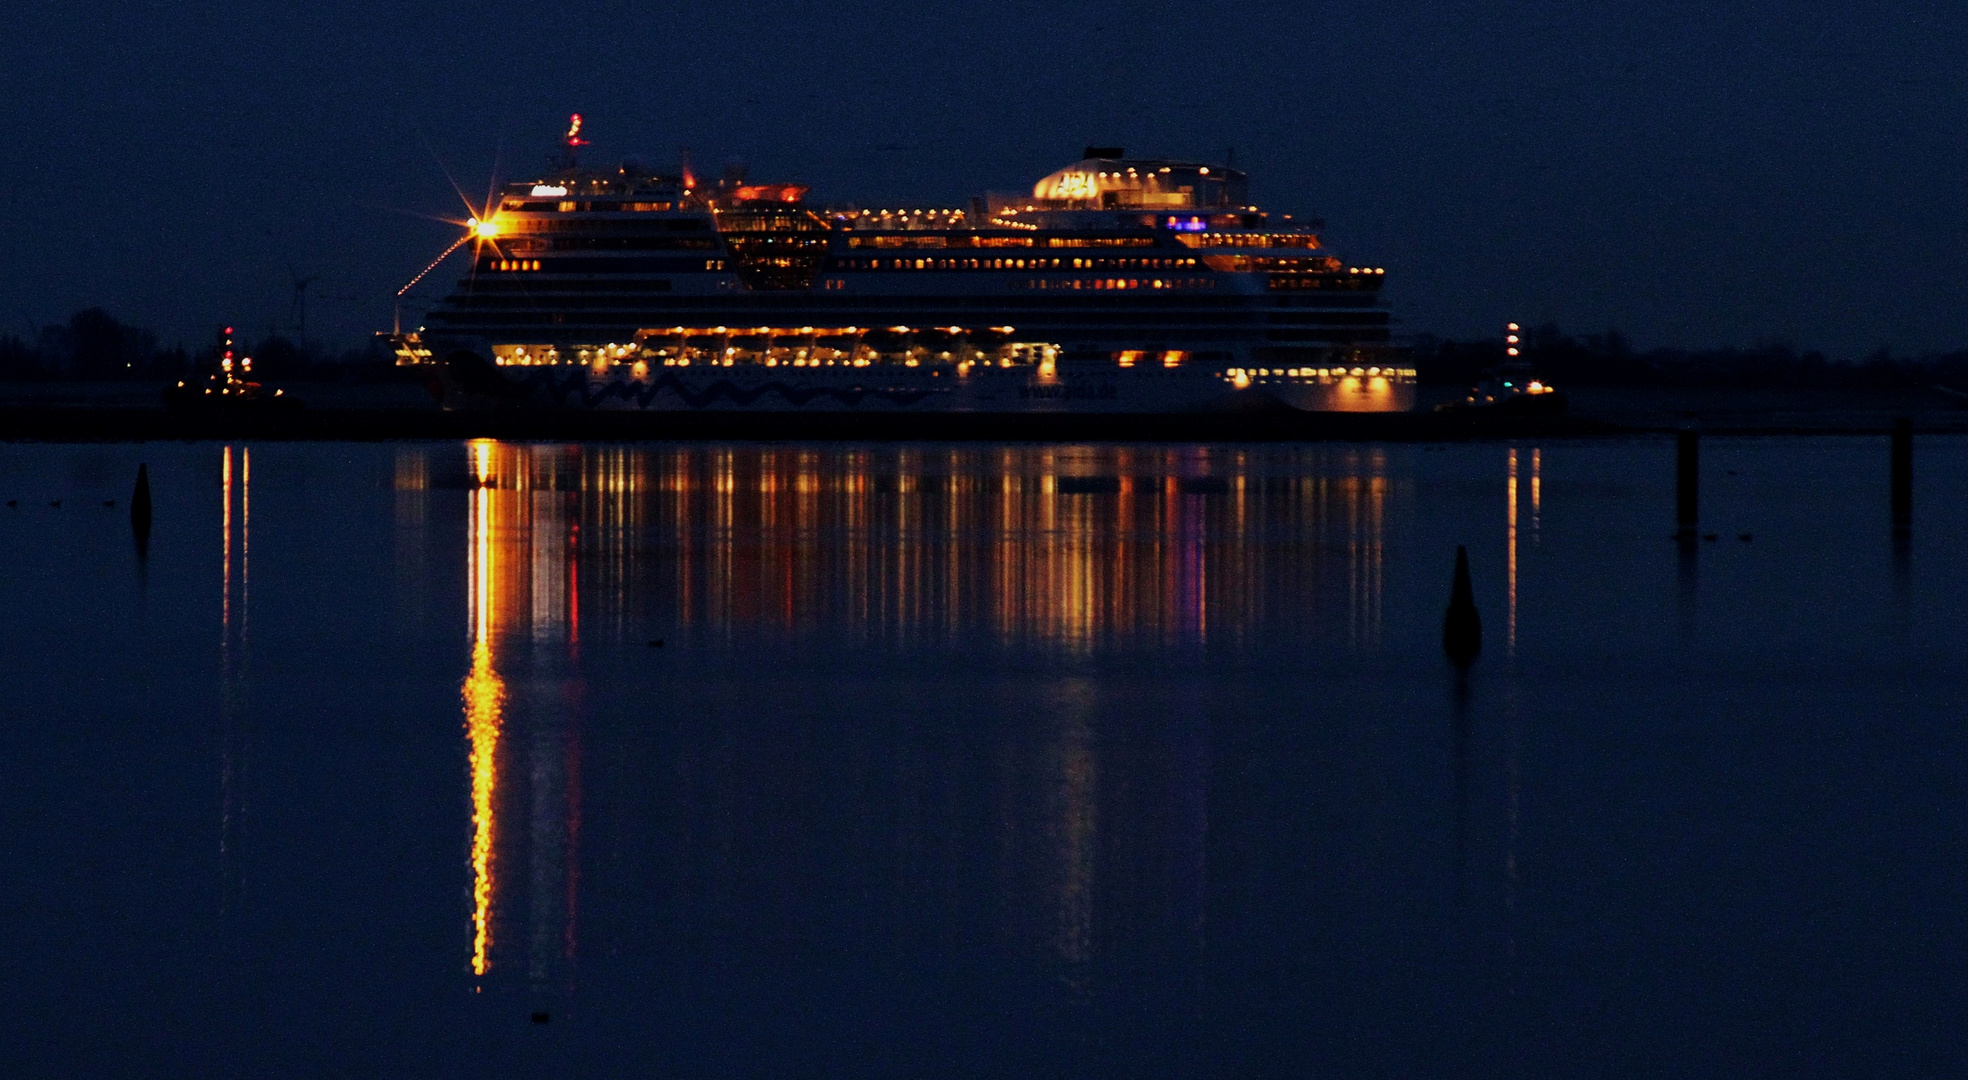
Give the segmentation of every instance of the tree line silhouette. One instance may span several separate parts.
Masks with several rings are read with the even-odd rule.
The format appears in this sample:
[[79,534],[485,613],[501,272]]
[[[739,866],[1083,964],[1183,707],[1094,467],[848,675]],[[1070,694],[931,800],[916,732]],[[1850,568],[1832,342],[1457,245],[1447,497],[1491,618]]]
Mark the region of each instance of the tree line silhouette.
[[[155,382],[179,379],[206,371],[217,359],[220,351],[217,327],[210,342],[192,348],[180,343],[162,345],[155,331],[125,323],[98,306],[76,312],[66,322],[42,327],[31,338],[15,334],[0,335],[0,381],[71,381],[130,380]],[[373,343],[367,348],[330,350],[271,331],[255,340],[237,333],[235,350],[253,358],[253,375],[269,380],[386,377],[393,362],[387,350]]]
[[[1523,333],[1523,354],[1538,375],[1558,386],[1617,386],[1781,388],[1911,388],[1937,385],[1968,393],[1968,350],[1901,355],[1882,348],[1860,358],[1840,360],[1782,343],[1737,347],[1637,349],[1617,330],[1574,337],[1550,323]],[[217,335],[205,346],[161,345],[155,331],[122,322],[100,307],[78,311],[64,323],[42,327],[33,339],[0,334],[0,381],[99,380],[174,380],[206,370],[218,357]],[[330,350],[271,331],[250,343],[240,334],[238,348],[254,359],[253,375],[267,380],[390,378],[394,358],[379,341],[354,349]],[[1424,385],[1469,385],[1506,359],[1501,339],[1459,340],[1422,334],[1412,341],[1412,360]]]
[[[1549,322],[1522,334],[1522,352],[1535,374],[1557,386],[1756,388],[1852,388],[1907,389],[1939,385],[1955,391],[1968,391],[1968,350],[1899,355],[1884,347],[1856,359],[1834,359],[1819,351],[1798,349],[1780,341],[1748,347],[1668,348],[1638,349],[1618,330],[1573,337]],[[1499,338],[1470,341],[1419,335],[1413,343],[1413,360],[1421,382],[1442,385],[1469,385],[1506,360],[1505,345]]]

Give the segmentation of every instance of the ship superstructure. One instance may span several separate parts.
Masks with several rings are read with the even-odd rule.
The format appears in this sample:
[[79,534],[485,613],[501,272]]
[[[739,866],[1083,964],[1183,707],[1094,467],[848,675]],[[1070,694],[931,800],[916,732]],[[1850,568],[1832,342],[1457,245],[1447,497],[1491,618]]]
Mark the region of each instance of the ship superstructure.
[[805,186],[658,174],[629,166],[603,173],[568,166],[541,180],[511,185],[471,228],[471,268],[415,332],[394,335],[400,363],[437,363],[460,401],[522,398],[554,405],[659,409],[791,409],[836,408],[1161,412],[1271,405],[1320,410],[1393,411],[1411,406],[1413,373],[1391,339],[1380,268],[1347,264],[1323,248],[1314,223],[1274,217],[1249,204],[1244,173],[1194,162],[1128,158],[1116,149],[1089,148],[1084,158],[1039,180],[1029,196],[976,198],[960,209],[810,207]]

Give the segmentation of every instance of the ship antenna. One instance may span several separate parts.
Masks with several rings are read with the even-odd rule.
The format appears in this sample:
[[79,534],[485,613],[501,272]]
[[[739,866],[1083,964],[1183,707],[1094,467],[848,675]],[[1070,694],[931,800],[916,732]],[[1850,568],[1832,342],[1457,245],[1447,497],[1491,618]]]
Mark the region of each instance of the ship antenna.
[[580,113],[573,113],[570,118],[570,126],[564,138],[564,166],[571,170],[578,168],[578,148],[589,144],[589,140],[580,137],[584,119]]

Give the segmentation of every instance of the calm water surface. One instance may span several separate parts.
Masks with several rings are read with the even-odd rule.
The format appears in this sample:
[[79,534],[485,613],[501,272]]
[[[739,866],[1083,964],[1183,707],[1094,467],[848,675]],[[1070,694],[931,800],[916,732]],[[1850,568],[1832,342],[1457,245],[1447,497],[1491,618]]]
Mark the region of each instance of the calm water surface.
[[[1887,524],[1884,439],[1708,441],[1703,522],[1718,537],[1684,552],[1672,539],[1672,445],[1659,441],[1422,447],[553,446],[512,444],[0,446],[0,656],[0,1074],[25,1077],[1224,1076],[1937,1076],[1961,1073],[1968,900],[1968,440],[1921,441],[1912,538],[1897,546]],[[1463,686],[1441,659],[1440,620],[1457,543],[1470,548],[1486,650]],[[138,461],[152,470],[158,524],[140,564],[124,509]]]

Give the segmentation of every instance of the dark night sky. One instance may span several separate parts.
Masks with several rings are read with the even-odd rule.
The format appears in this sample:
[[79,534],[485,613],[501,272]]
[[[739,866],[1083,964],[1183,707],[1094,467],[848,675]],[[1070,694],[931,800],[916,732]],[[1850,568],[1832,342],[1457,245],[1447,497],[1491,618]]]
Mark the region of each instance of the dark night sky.
[[1343,255],[1389,268],[1389,290],[1407,330],[1480,336],[1507,319],[1624,330],[1643,345],[1789,341],[1847,356],[1884,344],[1909,350],[1967,346],[1968,138],[1967,6],[1948,4],[1527,0],[1511,3],[913,3],[485,3],[455,7],[370,1],[302,5],[213,0],[143,0],[88,7],[13,2],[0,17],[0,175],[14,207],[0,225],[0,330],[18,333],[92,303],[189,341],[223,320],[258,329],[287,316],[289,267],[321,276],[310,297],[312,335],[349,343],[389,324],[391,294],[456,234],[403,212],[460,213],[437,159],[482,193],[503,140],[507,175],[539,165],[571,110],[588,116],[594,164],[628,154],[666,165],[686,145],[703,168],[742,156],[756,176],[810,181],[819,200],[932,205],[987,190],[1021,190],[1092,141],[1147,155],[1219,157],[1233,145],[1262,206],[1326,217],[1328,241]]

